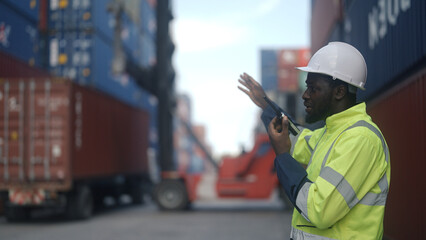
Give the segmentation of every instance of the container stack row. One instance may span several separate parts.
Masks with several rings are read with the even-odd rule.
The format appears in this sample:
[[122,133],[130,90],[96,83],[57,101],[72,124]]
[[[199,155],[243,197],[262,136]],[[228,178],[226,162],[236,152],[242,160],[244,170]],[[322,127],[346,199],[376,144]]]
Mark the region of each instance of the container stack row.
[[178,167],[178,172],[195,174],[203,172],[206,159],[206,157],[204,153],[196,143],[195,136],[206,147],[205,129],[202,125],[194,126],[191,120],[192,115],[191,100],[188,95],[182,94],[177,96],[176,116],[174,123],[174,150],[175,148],[174,158]]
[[114,35],[118,30],[126,55],[142,67],[151,67],[155,61],[155,8],[145,0],[133,1],[121,1],[99,0],[95,1],[83,0],[66,1],[62,0],[50,0],[48,8],[48,25],[47,29],[48,41],[48,65],[50,72],[57,76],[62,76],[72,79],[82,85],[88,85],[112,95],[123,101],[138,107],[144,107],[149,103],[145,93],[141,90],[127,74],[113,74],[111,65],[114,54]]
[[301,103],[301,95],[305,87],[306,74],[295,67],[306,66],[310,57],[310,50],[306,48],[302,48],[298,49],[267,49],[261,50],[261,83],[270,98],[274,101],[300,123],[304,123],[303,106]]
[[[139,87],[128,74],[114,74],[111,67],[114,56],[114,37],[118,34],[127,58],[141,67],[150,68],[156,63],[156,25],[155,0],[133,0],[129,1],[107,0],[2,0],[0,4],[0,51],[6,54],[7,58],[12,58],[48,73],[52,76],[65,77],[78,84],[98,90],[136,108],[147,110],[150,114],[150,138],[153,146],[158,149],[156,142],[157,138],[156,113],[157,103],[156,99],[143,89]],[[8,77],[38,77],[22,73],[10,73]],[[5,72],[10,70],[5,68]]]

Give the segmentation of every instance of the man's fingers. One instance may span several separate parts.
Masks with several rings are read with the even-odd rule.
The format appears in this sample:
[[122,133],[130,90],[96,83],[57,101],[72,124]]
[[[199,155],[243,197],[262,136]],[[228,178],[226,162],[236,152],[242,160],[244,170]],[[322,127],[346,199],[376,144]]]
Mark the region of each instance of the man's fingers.
[[277,134],[279,132],[276,129],[275,124],[277,120],[277,117],[274,117],[270,122],[268,126],[268,133],[272,136]]
[[249,89],[249,86],[247,82],[242,79],[240,79],[238,80],[240,84],[241,84],[247,88]]
[[239,89],[246,94],[250,96],[250,92],[246,89],[240,86],[238,86],[238,90]]
[[243,74],[245,74],[247,78],[249,83],[256,86],[260,86],[260,84],[252,77],[246,73]]
[[282,130],[286,132],[287,135],[288,133],[288,125],[289,125],[288,121],[288,117],[284,115],[282,121]]

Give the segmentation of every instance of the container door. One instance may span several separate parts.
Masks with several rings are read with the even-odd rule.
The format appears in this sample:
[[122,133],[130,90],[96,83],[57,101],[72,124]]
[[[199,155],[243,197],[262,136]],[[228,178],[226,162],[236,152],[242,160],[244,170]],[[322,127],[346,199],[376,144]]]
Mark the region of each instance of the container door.
[[69,112],[69,89],[67,84],[59,83],[48,80],[43,81],[29,81],[29,92],[27,100],[27,106],[28,120],[27,124],[28,134],[28,177],[30,182],[59,182],[65,180],[69,174],[68,166],[69,148],[69,121],[70,117]]
[[69,107],[70,85],[60,81],[48,79],[3,79],[0,83],[0,188],[27,188],[31,187],[41,189],[66,189],[69,185],[70,174],[69,169],[69,133],[70,111]]
[[0,84],[0,182],[6,184],[12,182],[17,182],[21,183],[25,181],[24,162],[24,130],[25,112],[24,114],[25,82],[22,80],[16,79],[16,81],[5,81]]

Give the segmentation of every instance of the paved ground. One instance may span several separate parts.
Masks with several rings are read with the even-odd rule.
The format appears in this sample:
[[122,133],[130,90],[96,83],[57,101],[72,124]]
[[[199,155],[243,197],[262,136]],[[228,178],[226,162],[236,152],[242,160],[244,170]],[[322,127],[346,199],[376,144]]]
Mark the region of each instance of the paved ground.
[[291,213],[283,210],[281,204],[275,201],[200,201],[195,203],[193,209],[185,212],[160,212],[152,202],[142,206],[127,206],[117,207],[99,212],[92,218],[86,221],[66,221],[58,215],[47,212],[34,212],[32,220],[21,223],[10,223],[0,216],[0,240],[24,240],[28,239],[35,240],[57,239],[64,240],[79,239],[83,240],[88,239],[119,240],[134,239],[161,240],[169,239],[178,240],[190,240],[195,239],[210,240],[237,240],[242,239],[246,240],[255,239],[269,240],[288,239],[290,226]]

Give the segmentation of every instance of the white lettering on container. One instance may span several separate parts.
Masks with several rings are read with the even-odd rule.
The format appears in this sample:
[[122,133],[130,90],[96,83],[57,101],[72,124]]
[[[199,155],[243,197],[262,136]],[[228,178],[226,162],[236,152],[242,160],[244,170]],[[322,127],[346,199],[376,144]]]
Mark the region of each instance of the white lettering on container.
[[411,0],[378,0],[378,6],[374,7],[368,15],[369,45],[369,49],[374,49],[379,43],[388,33],[388,25],[395,26],[397,23],[400,12],[406,12],[411,6]]

